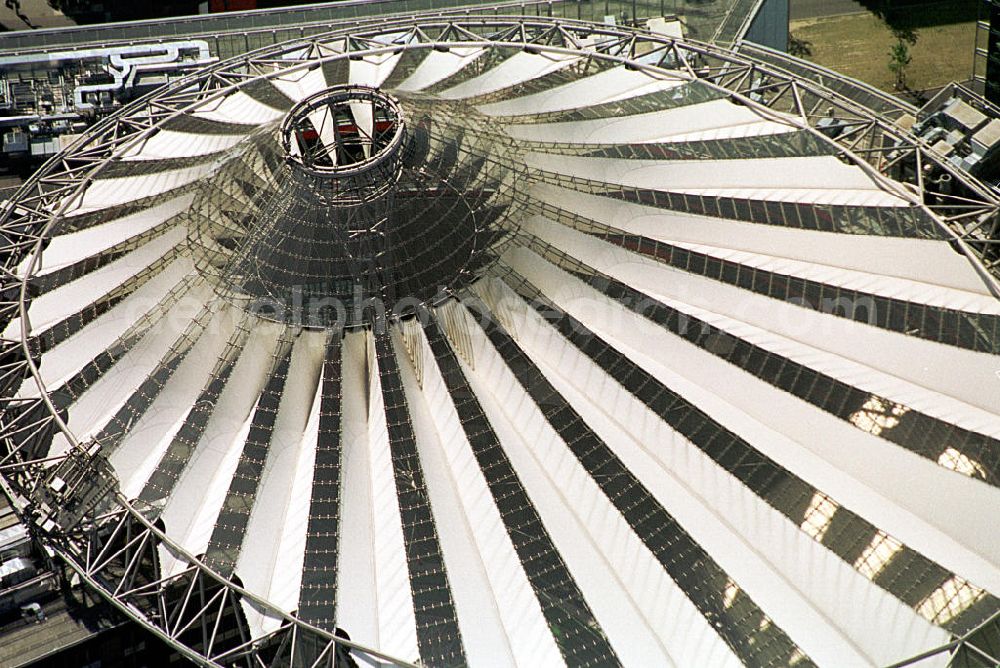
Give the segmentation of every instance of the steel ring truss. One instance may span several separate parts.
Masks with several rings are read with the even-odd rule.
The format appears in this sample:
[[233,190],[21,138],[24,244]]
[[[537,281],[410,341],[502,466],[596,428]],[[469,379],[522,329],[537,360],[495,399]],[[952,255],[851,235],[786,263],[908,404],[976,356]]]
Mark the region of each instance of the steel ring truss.
[[[142,140],[167,119],[250,81],[340,58],[413,49],[493,45],[559,53],[588,50],[656,77],[664,64],[728,92],[733,100],[765,112],[769,109],[795,115],[803,127],[815,129],[821,120],[834,118],[842,129],[834,139],[843,149],[840,158],[907,185],[906,198],[923,203],[950,232],[957,247],[972,258],[998,294],[996,276],[1000,274],[1000,202],[985,186],[948,165],[918,140],[838,94],[768,64],[709,45],[670,39],[641,31],[562,20],[493,17],[419,20],[343,30],[270,47],[221,63],[156,91],[95,126],[81,141],[46,164],[19,192],[15,204],[7,206],[1,222],[4,252],[0,323],[21,317],[21,336],[0,340],[0,437],[0,481],[22,518],[58,556],[110,602],[191,659],[204,665],[332,665],[339,644],[399,666],[411,664],[333,635],[276,609],[183,551],[116,490],[111,466],[77,441],[46,392],[28,401],[10,398],[21,380],[31,375],[41,385],[27,307],[30,300],[27,278],[48,229],[65,208],[109,161],[115,152]],[[254,642],[243,628],[236,637],[222,637],[227,620],[241,625],[238,599],[248,600],[282,620],[280,629]],[[66,457],[34,459],[27,455],[30,445],[50,437],[61,430],[73,447]],[[163,579],[157,569],[156,545],[163,545],[191,564],[184,572]],[[938,193],[930,175],[949,174],[960,188]],[[406,33],[406,44],[387,44],[374,38],[389,33]],[[348,35],[343,51],[331,50],[330,41]],[[950,651],[967,642],[969,634],[936,651]],[[18,267],[27,259],[30,268],[19,277]]]

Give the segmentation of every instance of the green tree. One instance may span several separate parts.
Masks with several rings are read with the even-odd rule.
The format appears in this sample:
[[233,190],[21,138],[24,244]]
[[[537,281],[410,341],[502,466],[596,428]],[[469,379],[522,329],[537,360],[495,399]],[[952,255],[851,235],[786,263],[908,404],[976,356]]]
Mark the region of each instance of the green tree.
[[895,77],[895,86],[897,90],[906,88],[906,69],[912,60],[910,49],[917,41],[917,31],[908,27],[895,27],[889,26],[896,41],[890,49],[888,67]]
[[809,58],[812,54],[812,43],[802,38],[797,38],[794,34],[789,33],[787,49],[787,54],[801,58]]
[[888,67],[895,77],[895,89],[901,89],[906,87],[906,68],[912,60],[907,43],[902,40],[898,40],[891,48],[889,53],[890,57]]

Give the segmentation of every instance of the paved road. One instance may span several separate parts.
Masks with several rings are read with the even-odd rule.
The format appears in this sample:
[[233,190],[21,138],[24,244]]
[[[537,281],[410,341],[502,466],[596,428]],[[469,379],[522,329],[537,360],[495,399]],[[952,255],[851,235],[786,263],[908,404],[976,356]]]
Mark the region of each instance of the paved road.
[[853,0],[790,0],[790,20],[796,20],[853,13],[866,11],[865,7]]

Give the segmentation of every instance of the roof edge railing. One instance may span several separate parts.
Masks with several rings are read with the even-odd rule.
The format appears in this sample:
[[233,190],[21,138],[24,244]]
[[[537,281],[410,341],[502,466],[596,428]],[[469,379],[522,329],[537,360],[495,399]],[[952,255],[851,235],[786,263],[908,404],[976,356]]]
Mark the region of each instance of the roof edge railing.
[[[0,32],[0,53],[16,54],[55,47],[72,47],[92,44],[141,40],[150,41],[242,31],[251,32],[293,29],[313,25],[334,25],[361,20],[467,12],[487,12],[500,13],[508,9],[543,8],[561,4],[579,4],[574,0],[428,0],[429,7],[407,10],[408,0],[341,0],[334,3],[330,2],[242,11],[172,17],[167,25],[160,19],[146,19],[5,32]],[[149,28],[149,35],[123,35],[123,30]]]
[[877,99],[882,105],[893,109],[895,113],[902,114],[907,113],[915,116],[918,110],[916,106],[898,97],[890,94],[862,81],[834,71],[817,64],[754,42],[743,41],[739,44],[738,51],[762,59],[772,66],[783,69],[794,75],[804,78],[824,87],[828,87],[831,80],[843,85],[837,87],[836,92],[879,113],[893,122],[899,116],[887,116],[882,108],[874,108],[871,104],[871,99]]

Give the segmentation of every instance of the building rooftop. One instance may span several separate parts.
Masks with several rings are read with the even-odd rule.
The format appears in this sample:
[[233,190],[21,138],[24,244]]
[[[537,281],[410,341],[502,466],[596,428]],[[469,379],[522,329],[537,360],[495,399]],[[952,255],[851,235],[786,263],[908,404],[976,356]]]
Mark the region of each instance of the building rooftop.
[[[719,665],[887,665],[926,653],[935,666],[1000,615],[991,509],[1000,483],[994,359],[1000,352],[1000,294],[987,245],[960,226],[995,222],[997,206],[982,186],[878,112],[757,56],[617,26],[542,18],[426,17],[350,27],[209,65],[97,124],[31,180],[8,207],[3,229],[10,241],[2,397],[30,427],[6,430],[20,511],[49,548],[134,620],[165,635],[191,658],[225,665],[245,652],[265,665],[328,660],[344,648],[398,665]],[[950,147],[966,135],[945,122],[934,130]],[[974,109],[947,103],[958,126],[975,120]]]

